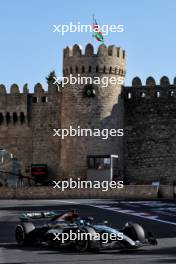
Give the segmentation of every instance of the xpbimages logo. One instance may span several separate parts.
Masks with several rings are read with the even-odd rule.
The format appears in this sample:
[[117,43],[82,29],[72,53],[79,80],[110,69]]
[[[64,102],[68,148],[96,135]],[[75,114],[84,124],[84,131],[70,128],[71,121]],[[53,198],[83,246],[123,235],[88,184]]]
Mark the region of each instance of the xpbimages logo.
[[75,128],[74,129],[71,125],[69,128],[58,129],[54,128],[53,130],[54,132],[53,137],[59,137],[62,139],[63,139],[68,136],[73,137],[98,137],[104,140],[106,140],[110,137],[120,137],[124,136],[124,130],[122,129],[117,129],[113,128],[109,129],[105,128],[104,129],[94,128],[95,129],[87,128],[82,128],[79,126],[78,126]]
[[[92,77],[90,76],[82,76],[79,74],[76,75],[78,76],[73,76],[71,73],[69,76],[59,77],[53,77],[54,81],[53,84],[58,86],[58,88],[63,87],[61,88],[67,87],[67,85],[88,85],[86,84],[100,85],[100,87],[102,90],[110,85],[123,85],[124,83],[124,77],[122,76],[105,76],[101,77],[97,76]],[[118,71],[118,68],[115,70]]]
[[112,241],[123,240],[123,234],[122,232],[110,233],[102,232],[104,233],[96,233],[82,232],[82,231],[78,229],[77,232],[75,232],[71,230],[69,232],[65,233],[53,233],[54,237],[53,239],[54,241],[57,240],[61,243],[64,244],[65,242],[72,241],[100,241],[104,244],[109,242],[110,240]]
[[82,24],[79,22],[76,23],[70,22],[67,24],[57,24],[59,25],[54,24],[53,27],[53,31],[54,33],[58,33],[62,36],[63,36],[67,33],[85,33],[90,32],[88,33],[93,33],[101,31],[102,33],[102,35],[106,36],[110,34],[108,33],[120,33],[124,32],[124,25],[122,24],[116,24],[118,25],[113,24],[111,25],[105,24],[101,26],[97,24],[96,23],[96,28],[94,25],[94,27],[90,24]]
[[101,181],[96,180],[94,181],[86,180],[82,180],[79,178],[76,180],[75,180],[71,178],[69,180],[57,181],[53,181],[54,187],[53,185],[53,189],[57,189],[63,192],[68,189],[100,189],[103,191],[107,191],[111,189],[121,189],[125,186],[124,185],[123,181],[109,181],[105,180],[100,182]]

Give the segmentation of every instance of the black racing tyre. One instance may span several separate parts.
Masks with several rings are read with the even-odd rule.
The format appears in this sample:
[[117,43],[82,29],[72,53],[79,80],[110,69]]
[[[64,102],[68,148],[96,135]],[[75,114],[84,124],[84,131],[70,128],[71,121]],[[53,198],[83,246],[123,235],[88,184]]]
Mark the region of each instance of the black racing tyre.
[[18,244],[18,245],[22,246],[26,244],[26,235],[25,230],[23,225],[19,224],[20,225],[17,225],[15,232],[15,237]]
[[81,234],[82,236],[81,240],[79,239],[75,240],[75,249],[80,252],[90,251],[95,252],[99,252],[100,248],[100,241],[96,239],[97,237],[97,233],[93,227],[85,226],[87,227],[84,227],[77,229],[77,233]]
[[87,233],[86,229],[82,228],[78,228],[80,229],[77,229],[76,233],[77,237],[75,241],[75,249],[79,252],[84,252],[88,250],[89,248],[89,241],[90,240],[86,239]]
[[146,235],[145,237],[145,232],[142,226],[136,223],[129,223],[131,222],[127,223],[126,224],[123,230],[123,234],[127,236],[132,239],[132,240],[137,241],[137,240],[142,242],[145,241]]
[[21,223],[23,224],[18,224],[16,227],[15,234],[15,238],[18,244],[18,245],[22,246],[26,245],[31,244],[32,241],[29,238],[28,234],[35,229],[35,226],[31,223]]

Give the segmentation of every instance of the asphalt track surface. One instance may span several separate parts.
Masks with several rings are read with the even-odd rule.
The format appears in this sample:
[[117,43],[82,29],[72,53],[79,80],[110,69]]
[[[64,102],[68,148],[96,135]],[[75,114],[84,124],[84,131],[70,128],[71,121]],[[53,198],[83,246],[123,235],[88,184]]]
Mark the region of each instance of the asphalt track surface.
[[[5,264],[9,263],[14,264],[54,264],[58,263],[73,264],[85,264],[89,263],[102,264],[106,263],[111,264],[144,264],[148,263],[165,264],[176,264],[176,201],[140,201],[136,202],[109,200],[64,200],[30,201],[0,200],[0,264]],[[146,230],[154,232],[158,238],[158,246],[145,247],[139,250],[127,252],[111,251],[102,251],[99,253],[77,253],[70,249],[64,250],[59,250],[55,248],[47,248],[43,246],[36,246],[24,248],[20,248],[16,245],[14,237],[14,230],[17,223],[19,215],[23,212],[47,210],[68,210],[74,208],[79,210],[83,216],[93,216],[99,223],[106,219],[114,227],[121,227],[128,221],[136,222],[143,225]]]

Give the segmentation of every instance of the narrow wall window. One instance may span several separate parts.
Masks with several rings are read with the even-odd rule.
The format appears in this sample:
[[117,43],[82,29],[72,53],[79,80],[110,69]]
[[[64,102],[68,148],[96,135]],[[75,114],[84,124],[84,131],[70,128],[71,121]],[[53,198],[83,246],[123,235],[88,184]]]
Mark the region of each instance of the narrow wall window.
[[20,115],[20,120],[21,124],[24,124],[25,122],[25,116],[23,112],[21,112]]
[[2,125],[4,121],[4,117],[2,113],[0,113],[0,125]]
[[172,97],[174,96],[174,91],[169,91],[169,96]]
[[47,101],[47,97],[46,96],[42,96],[41,101],[43,102],[41,103],[46,103]]
[[6,114],[6,120],[7,126],[9,124],[11,120],[10,119],[10,113],[8,111]]
[[14,112],[13,115],[13,124],[16,124],[18,121],[18,117],[16,112]]
[[131,93],[129,91],[128,95],[128,99],[131,99],[132,97]]
[[33,97],[33,103],[37,103],[38,102],[37,97]]
[[155,97],[158,98],[160,97],[160,92],[158,91],[156,92],[155,93]]

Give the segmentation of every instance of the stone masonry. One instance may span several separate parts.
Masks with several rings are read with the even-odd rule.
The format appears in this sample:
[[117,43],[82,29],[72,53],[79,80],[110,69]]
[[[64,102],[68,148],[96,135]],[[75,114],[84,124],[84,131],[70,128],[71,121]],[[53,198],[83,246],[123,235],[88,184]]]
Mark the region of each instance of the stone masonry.
[[[62,91],[53,82],[49,82],[47,92],[39,83],[35,85],[33,93],[29,93],[26,83],[21,94],[18,85],[13,84],[8,94],[4,85],[0,85],[0,148],[11,152],[21,161],[23,174],[30,174],[30,165],[35,163],[48,165],[49,173],[49,179],[62,179],[72,177],[86,179],[87,165],[87,155],[100,155],[117,154],[119,158],[119,170],[120,176],[125,177],[128,181],[143,184],[158,180],[164,183],[173,183],[176,179],[176,137],[175,133],[176,123],[176,81],[171,85],[169,79],[165,76],[160,79],[160,85],[156,85],[155,80],[151,77],[147,78],[145,86],[138,77],[134,78],[130,87],[125,87],[119,84],[111,84],[103,90],[100,84],[94,85],[95,97],[84,97],[85,84],[66,85]],[[64,49],[63,64],[63,76],[76,76],[105,77],[116,76],[125,77],[126,69],[126,55],[124,49],[111,46],[100,45],[96,54],[92,45],[88,44],[84,51],[77,45]],[[113,128],[117,129],[123,128],[125,133],[124,137],[110,137],[107,141],[96,137],[67,137],[62,140],[58,137],[53,137],[53,129],[66,128],[72,125],[75,129],[79,126],[83,128]]]

